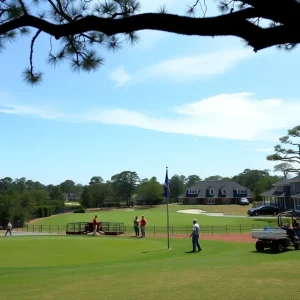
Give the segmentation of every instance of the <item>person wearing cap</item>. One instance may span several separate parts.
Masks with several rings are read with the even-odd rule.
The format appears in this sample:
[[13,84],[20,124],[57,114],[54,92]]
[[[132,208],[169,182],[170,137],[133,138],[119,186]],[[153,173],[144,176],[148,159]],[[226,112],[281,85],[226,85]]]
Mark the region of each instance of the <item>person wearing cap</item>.
[[292,225],[293,229],[298,228],[299,228],[299,223],[296,219],[296,218],[293,217],[292,221]]
[[198,224],[196,219],[194,219],[193,222],[193,230],[190,236],[191,238],[192,236],[192,244],[193,248],[192,252],[196,252],[196,246],[198,249],[197,253],[198,252],[202,250],[200,245],[199,242],[200,228],[199,224]]
[[145,227],[147,223],[144,217],[144,215],[143,215],[140,221],[141,235],[141,237],[145,237]]

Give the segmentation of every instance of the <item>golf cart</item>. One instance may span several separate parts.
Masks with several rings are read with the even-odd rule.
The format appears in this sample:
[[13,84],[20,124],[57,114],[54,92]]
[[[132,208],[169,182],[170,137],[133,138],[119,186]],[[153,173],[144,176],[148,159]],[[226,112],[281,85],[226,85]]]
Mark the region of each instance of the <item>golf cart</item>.
[[[266,227],[263,229],[252,229],[252,238],[257,239],[256,246],[256,250],[260,252],[264,251],[265,248],[269,248],[279,253],[283,252],[287,247],[294,246],[295,250],[299,250],[300,240],[300,228],[299,224],[296,219],[296,217],[300,217],[300,210],[292,210],[283,212],[278,215],[278,229],[271,229],[270,227]],[[282,222],[286,222],[285,224]]]

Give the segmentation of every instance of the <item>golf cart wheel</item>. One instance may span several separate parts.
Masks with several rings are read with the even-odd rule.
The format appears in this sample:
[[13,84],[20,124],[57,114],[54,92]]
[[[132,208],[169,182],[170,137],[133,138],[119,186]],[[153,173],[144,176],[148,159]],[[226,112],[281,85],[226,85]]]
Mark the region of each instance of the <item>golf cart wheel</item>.
[[283,252],[284,248],[283,244],[281,243],[279,243],[277,244],[275,250],[276,248],[276,252],[281,253]]
[[299,242],[296,242],[294,245],[295,250],[299,250]]
[[263,252],[264,250],[264,243],[261,241],[257,241],[256,244],[256,250],[259,252]]
[[260,214],[257,212],[255,212],[254,215],[257,216]]

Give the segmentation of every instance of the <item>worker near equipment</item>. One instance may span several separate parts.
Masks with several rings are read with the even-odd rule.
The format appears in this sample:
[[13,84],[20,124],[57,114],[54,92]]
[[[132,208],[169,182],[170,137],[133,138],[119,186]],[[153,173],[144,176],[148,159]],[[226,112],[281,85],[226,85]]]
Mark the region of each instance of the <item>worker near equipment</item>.
[[134,220],[134,226],[135,236],[138,237],[139,237],[139,222],[140,222],[138,218],[138,216],[136,216]]
[[145,237],[145,227],[147,223],[144,217],[144,215],[143,215],[140,221],[140,225],[141,231],[142,236],[140,237]]
[[96,236],[97,228],[97,224],[98,224],[97,220],[97,216],[96,214],[93,220],[93,236]]
[[292,225],[293,229],[298,228],[299,228],[299,222],[295,219],[297,218],[293,218]]
[[198,252],[202,250],[200,244],[199,245],[200,228],[199,224],[198,224],[196,219],[194,219],[193,222],[193,230],[191,234],[190,233],[190,237],[192,237],[192,244],[193,248],[192,252],[196,252],[196,247],[198,248]]

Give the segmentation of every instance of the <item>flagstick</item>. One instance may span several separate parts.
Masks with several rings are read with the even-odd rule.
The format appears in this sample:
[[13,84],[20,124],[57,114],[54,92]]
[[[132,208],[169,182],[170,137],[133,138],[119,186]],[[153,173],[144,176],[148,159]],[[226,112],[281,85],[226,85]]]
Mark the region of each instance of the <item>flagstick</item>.
[[[169,224],[169,193],[167,193],[166,202],[167,200],[167,238],[168,248],[167,248],[169,251],[170,247],[170,239]],[[166,171],[168,172],[168,167],[166,167]]]

